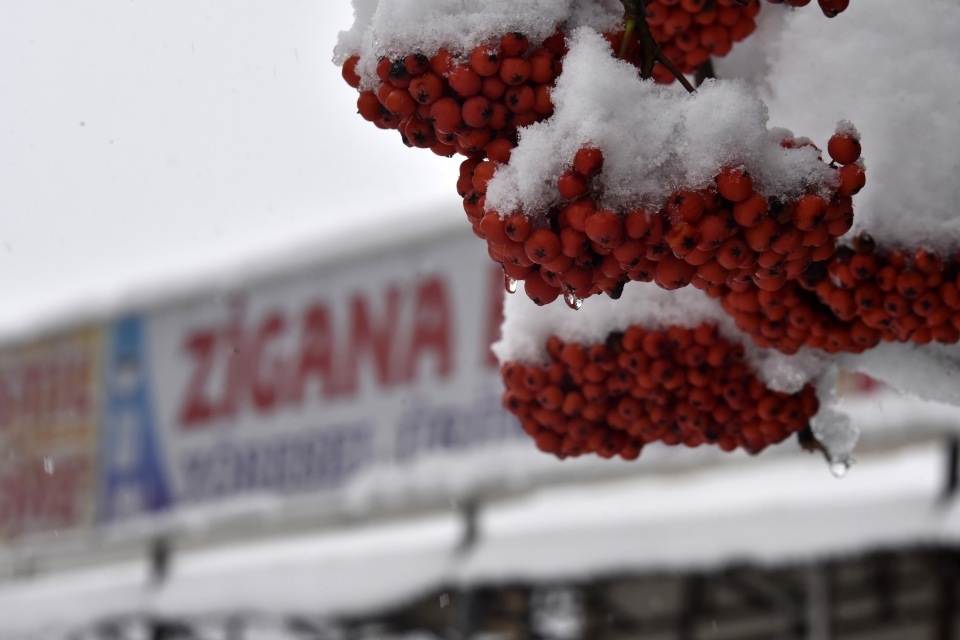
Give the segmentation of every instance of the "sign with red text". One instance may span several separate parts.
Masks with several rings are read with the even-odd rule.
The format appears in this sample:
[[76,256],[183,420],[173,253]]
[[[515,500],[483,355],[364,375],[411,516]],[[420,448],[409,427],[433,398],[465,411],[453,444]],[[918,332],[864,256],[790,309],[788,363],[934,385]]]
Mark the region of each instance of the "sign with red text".
[[501,383],[489,345],[499,334],[503,288],[503,272],[486,257],[482,243],[465,233],[377,253],[357,256],[225,296],[211,296],[142,316],[119,319],[108,341],[108,420],[104,456],[103,520],[112,521],[165,508],[260,493],[335,492],[368,471],[402,468],[422,456],[462,451],[524,438],[518,423],[500,407]]
[[100,414],[101,356],[101,331],[92,327],[4,349],[0,354],[0,540],[7,541],[42,532],[78,529],[92,524],[96,502]]

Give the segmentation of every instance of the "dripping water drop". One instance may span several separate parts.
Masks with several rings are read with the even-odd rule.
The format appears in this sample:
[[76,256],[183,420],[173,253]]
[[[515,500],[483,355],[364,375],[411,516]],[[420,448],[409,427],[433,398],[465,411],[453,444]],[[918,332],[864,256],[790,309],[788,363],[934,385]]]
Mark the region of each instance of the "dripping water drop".
[[568,292],[564,294],[564,300],[568,307],[574,310],[579,310],[582,306],[583,300],[574,294],[575,293]]
[[847,474],[854,461],[848,457],[842,458],[833,458],[829,463],[831,474],[837,478],[844,478]]
[[506,274],[504,274],[504,285],[506,292],[512,294],[516,292],[518,287],[518,283],[517,280]]

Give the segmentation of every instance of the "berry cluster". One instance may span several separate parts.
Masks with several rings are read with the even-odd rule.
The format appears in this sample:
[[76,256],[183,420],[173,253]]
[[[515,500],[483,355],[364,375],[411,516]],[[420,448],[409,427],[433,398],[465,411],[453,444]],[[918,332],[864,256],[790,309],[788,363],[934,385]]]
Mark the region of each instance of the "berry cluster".
[[[818,3],[825,16],[832,18],[838,15],[848,8],[850,0],[818,0]],[[802,7],[810,4],[811,0],[766,0],[770,3],[775,4],[785,4],[791,7]]]
[[[734,43],[742,41],[757,28],[754,19],[760,11],[760,0],[652,0],[646,4],[646,16],[652,37],[661,46],[663,54],[683,73],[691,74],[712,57],[723,57],[729,53]],[[674,76],[659,64],[654,69],[654,78],[662,82],[673,82]],[[632,59],[637,63],[642,54],[642,47],[638,42],[630,47]]]
[[854,322],[849,323],[839,320],[830,309],[796,281],[789,281],[781,290],[774,292],[765,291],[748,283],[732,286],[723,286],[720,291],[710,291],[711,295],[719,298],[725,311],[733,318],[738,328],[749,335],[757,346],[775,349],[789,355],[796,353],[803,346],[818,348],[831,353],[860,352],[878,343],[877,335]]
[[[950,344],[960,340],[960,278],[960,255],[944,260],[937,252],[922,247],[913,252],[880,249],[870,235],[864,232],[853,239],[852,246],[843,246],[823,259],[816,259],[803,271],[790,279],[777,295],[770,295],[748,282],[724,283],[723,287],[707,290],[711,295],[718,297],[739,328],[750,335],[758,346],[771,347],[788,354],[794,353],[802,346],[814,347],[832,353],[860,353],[882,342],[909,342],[924,344],[934,341]],[[854,132],[839,132],[831,138],[827,150],[839,168],[840,190],[854,193],[863,186],[865,177],[859,164],[860,144]],[[822,216],[830,218],[825,207]]]
[[[468,159],[462,163],[458,190],[476,234],[487,241],[490,257],[503,265],[508,281],[524,280],[526,294],[538,304],[548,304],[563,294],[573,307],[588,296],[603,292],[616,296],[626,281],[653,282],[665,289],[676,289],[690,284],[719,296],[725,285],[776,291],[805,272],[811,262],[827,260],[835,251],[837,238],[851,229],[853,218],[852,196],[863,186],[865,176],[859,160],[859,143],[853,133],[845,132],[834,134],[828,146],[837,165],[833,185],[811,185],[806,194],[790,197],[767,196],[757,191],[749,173],[741,167],[722,168],[709,188],[676,190],[660,207],[618,212],[600,206],[603,151],[592,147],[581,148],[556,182],[557,202],[544,216],[535,218],[519,211],[507,215],[485,210],[487,185],[499,167],[494,160]],[[785,148],[811,144],[790,139],[782,143]]]
[[634,325],[622,333],[611,334],[604,344],[583,345],[551,336],[546,345],[550,363],[543,366],[507,362],[501,371],[506,387],[503,397],[504,406],[519,418],[526,433],[533,437],[539,449],[564,458],[593,452],[603,457],[637,458],[645,444],[655,442],[693,447],[713,443],[728,452],[740,447],[753,454],[804,429],[819,407],[812,385],[793,395],[771,390],[752,374],[744,359],[742,346],[722,339],[714,325],[704,323],[692,329],[674,325],[664,330],[653,330]]
[[363,89],[361,76],[356,72],[359,56],[348,57],[342,68],[342,74],[347,83],[361,91],[357,103],[360,116],[381,128],[399,130],[406,145],[414,147],[429,148],[439,155],[487,156],[505,162],[516,143],[517,129],[548,117],[554,111],[548,91],[561,71],[561,59],[565,52],[565,37],[559,32],[534,47],[522,33],[510,33],[500,38],[498,42],[478,45],[462,59],[444,48],[430,56],[411,54],[401,58],[381,58],[377,66],[378,85]]
[[924,344],[934,341],[949,344],[956,343],[960,336],[960,255],[945,261],[934,251],[922,247],[910,255],[905,251],[879,249],[868,234],[862,233],[854,239],[852,247],[843,246],[828,260],[811,265],[810,269],[776,296],[769,296],[756,289],[725,289],[718,297],[739,328],[752,336],[757,346],[772,347],[786,353],[794,353],[801,345],[818,348],[831,353],[859,353],[882,342],[909,342]]

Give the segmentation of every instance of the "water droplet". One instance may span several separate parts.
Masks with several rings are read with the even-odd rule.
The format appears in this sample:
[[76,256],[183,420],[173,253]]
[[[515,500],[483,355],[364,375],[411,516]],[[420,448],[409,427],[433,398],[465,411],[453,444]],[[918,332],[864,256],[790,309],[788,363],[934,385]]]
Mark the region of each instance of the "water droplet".
[[43,457],[43,466],[44,472],[48,475],[52,475],[55,470],[55,465],[53,459],[49,457]]
[[564,300],[568,307],[574,310],[579,310],[582,306],[583,300],[574,294],[575,293],[568,292],[564,294]]
[[518,283],[516,279],[513,278],[506,274],[504,274],[504,285],[506,292],[512,294],[516,292],[518,287]]
[[842,478],[846,476],[853,463],[853,460],[847,457],[842,458],[838,458],[830,460],[830,470],[832,475],[837,478]]

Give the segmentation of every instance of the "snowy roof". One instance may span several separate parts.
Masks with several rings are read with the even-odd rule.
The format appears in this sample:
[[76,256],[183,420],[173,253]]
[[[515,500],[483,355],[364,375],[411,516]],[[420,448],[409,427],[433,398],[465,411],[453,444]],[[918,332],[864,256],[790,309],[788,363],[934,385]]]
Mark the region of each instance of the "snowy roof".
[[[864,451],[846,479],[833,478],[820,455],[727,456],[722,464],[660,470],[633,477],[546,488],[517,498],[485,504],[478,515],[478,542],[467,554],[456,550],[463,530],[454,510],[427,518],[176,554],[167,582],[160,588],[147,587],[144,563],[46,577],[0,589],[0,633],[88,624],[108,616],[135,613],[187,615],[243,611],[264,614],[308,614],[315,617],[367,614],[400,606],[433,590],[459,584],[572,579],[645,571],[707,569],[731,563],[785,564],[820,557],[960,539],[960,510],[940,500],[946,460],[940,442],[928,439],[905,447],[876,446]],[[862,415],[868,420],[889,414],[901,420],[908,405],[897,409],[895,401],[868,402]],[[956,424],[953,408],[931,412],[931,423]],[[913,413],[919,426],[923,413],[914,402]]]
[[455,559],[454,550],[461,536],[461,523],[450,514],[415,521],[347,530],[331,534],[310,536],[182,554],[176,558],[168,583],[158,593],[154,604],[159,612],[180,615],[239,610],[269,613],[300,612],[315,616],[355,614],[397,606],[445,582]]
[[8,638],[14,634],[32,633],[39,637],[50,638],[74,626],[87,624],[104,618],[148,611],[153,594],[147,582],[147,570],[144,562],[128,562],[123,564],[53,575],[28,581],[17,581],[0,586],[0,637]]
[[752,460],[741,465],[611,483],[604,486],[544,491],[484,513],[480,527],[480,544],[460,568],[459,578],[466,582],[534,581],[576,579],[586,576],[656,571],[703,569],[734,563],[783,564],[820,557],[957,538],[960,513],[937,504],[944,458],[936,446],[922,445],[902,451],[864,457],[843,481],[830,476],[819,457],[796,457],[772,461]]
[[241,611],[266,614],[303,613],[312,616],[348,615],[398,606],[447,581],[454,559],[453,551],[460,538],[461,523],[449,514],[405,522],[344,530],[328,533],[175,554],[166,583],[161,588],[148,583],[146,561],[53,575],[0,588],[0,638],[16,633],[46,632],[46,637],[108,618],[133,615],[186,615]]

